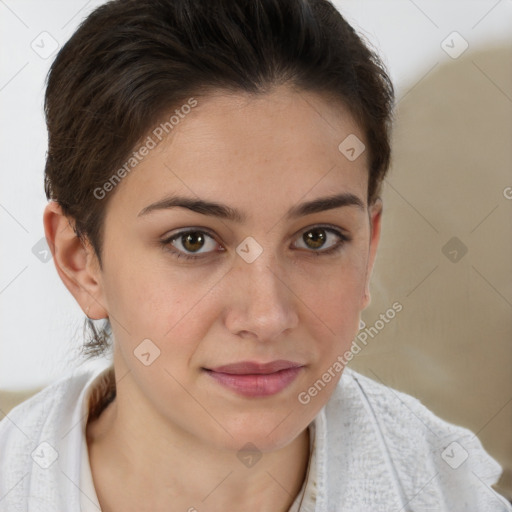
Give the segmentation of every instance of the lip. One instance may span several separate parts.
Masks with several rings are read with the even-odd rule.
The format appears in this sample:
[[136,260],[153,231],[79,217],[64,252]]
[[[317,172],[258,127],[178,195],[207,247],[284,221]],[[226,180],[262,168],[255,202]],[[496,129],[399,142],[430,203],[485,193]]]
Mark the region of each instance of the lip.
[[210,369],[204,368],[203,370],[220,384],[244,396],[253,397],[259,397],[270,396],[278,393],[283,390],[292,383],[305,366],[296,362],[281,360],[277,360],[267,363],[261,363],[249,361],[245,361],[221,366]]
[[244,361],[225,365],[213,368],[211,368],[211,371],[236,375],[257,374],[270,374],[281,370],[303,366],[299,363],[286,360],[276,360],[266,363],[261,363],[250,361]]

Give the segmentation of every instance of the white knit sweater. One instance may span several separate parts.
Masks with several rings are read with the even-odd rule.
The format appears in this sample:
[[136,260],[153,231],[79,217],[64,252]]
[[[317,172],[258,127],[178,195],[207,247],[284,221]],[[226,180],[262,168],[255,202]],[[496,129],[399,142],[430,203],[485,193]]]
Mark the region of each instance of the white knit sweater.
[[[468,430],[448,423],[435,416],[416,399],[387,387],[346,368],[333,395],[310,426],[312,454],[307,479],[289,512],[512,512],[512,506],[490,487],[500,476],[501,468],[483,449],[477,437]],[[13,409],[0,423],[0,512],[87,512],[100,510],[91,477],[85,434],[88,411],[88,399],[94,386],[108,368],[102,367],[95,370],[79,373],[62,379]]]

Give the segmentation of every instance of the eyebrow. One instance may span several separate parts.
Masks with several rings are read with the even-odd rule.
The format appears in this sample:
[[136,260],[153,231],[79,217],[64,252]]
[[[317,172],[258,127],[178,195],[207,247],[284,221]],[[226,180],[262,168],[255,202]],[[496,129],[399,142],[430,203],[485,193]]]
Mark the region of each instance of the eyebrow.
[[[177,207],[182,207],[201,214],[212,216],[239,223],[243,223],[247,220],[247,216],[240,211],[226,205],[214,202],[182,196],[175,195],[156,202],[144,208],[139,212],[138,217],[140,217],[156,210],[169,209]],[[365,205],[359,197],[351,193],[346,192],[316,199],[308,202],[304,202],[289,209],[285,216],[288,220],[297,218],[303,216],[338,208],[352,206],[364,211]]]

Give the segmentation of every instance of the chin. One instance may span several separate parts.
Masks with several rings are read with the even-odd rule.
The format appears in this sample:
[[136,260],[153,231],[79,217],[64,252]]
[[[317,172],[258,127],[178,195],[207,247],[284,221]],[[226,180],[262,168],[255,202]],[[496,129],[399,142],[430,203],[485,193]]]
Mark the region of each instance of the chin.
[[225,416],[221,427],[216,424],[217,429],[205,438],[206,442],[216,445],[220,449],[226,449],[238,452],[250,443],[262,452],[271,452],[285,447],[304,431],[311,421],[310,417],[297,417],[299,412],[304,414],[306,408],[295,406],[295,410],[283,407],[266,411],[261,410],[243,414],[235,414],[230,420]]

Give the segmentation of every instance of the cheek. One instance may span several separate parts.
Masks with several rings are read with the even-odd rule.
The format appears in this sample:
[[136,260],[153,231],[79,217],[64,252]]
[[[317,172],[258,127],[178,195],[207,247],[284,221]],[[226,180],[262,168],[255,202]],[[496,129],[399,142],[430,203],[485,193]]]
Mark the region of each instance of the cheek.
[[147,255],[143,258],[119,258],[115,267],[110,266],[106,288],[108,297],[109,315],[117,344],[126,357],[130,356],[143,340],[150,339],[161,351],[160,362],[164,362],[175,370],[185,368],[197,347],[207,334],[218,313],[212,300],[212,290],[225,272],[220,269],[213,271],[206,267],[202,270],[177,266],[161,255],[157,259]]
[[359,329],[359,323],[366,278],[366,257],[364,249],[347,253],[347,258],[341,258],[339,264],[331,265],[328,271],[322,270],[310,272],[308,278],[303,280],[298,295],[304,302],[307,307],[303,309],[303,314],[309,319],[304,321],[311,337],[316,342],[319,365],[317,371],[324,367],[328,367],[340,355],[349,349]]
[[331,286],[323,292],[312,297],[313,310],[320,322],[310,323],[311,327],[316,327],[315,331],[310,333],[320,346],[319,354],[324,362],[330,359],[334,359],[349,348],[358,331],[360,307],[359,295],[362,288],[358,283],[351,283],[346,279],[335,288]]
[[340,326],[343,326],[346,320],[358,315],[361,309],[361,299],[364,293],[366,278],[366,256],[364,251],[353,251],[347,253],[340,260],[330,265],[323,265],[316,268],[312,266],[304,273],[304,277],[296,281],[300,288],[299,296],[303,298],[304,302],[327,323],[336,334],[340,334]]
[[[181,266],[170,260],[171,256],[156,253],[154,259],[146,253],[139,256],[132,250],[129,257],[122,257],[123,251],[118,251],[115,265],[110,264],[105,282],[109,313],[116,338],[132,350],[144,339],[148,338],[163,346],[173,339],[174,350],[186,354],[191,353],[212,327],[221,312],[237,306],[237,302],[232,303],[230,288],[237,286],[225,265]],[[350,344],[357,331],[359,320],[360,304],[366,276],[366,255],[364,244],[358,243],[351,246],[338,258],[327,263],[321,261],[323,257],[290,265],[280,277],[290,290],[289,298],[304,323],[301,327],[310,332],[311,337],[335,348]]]

